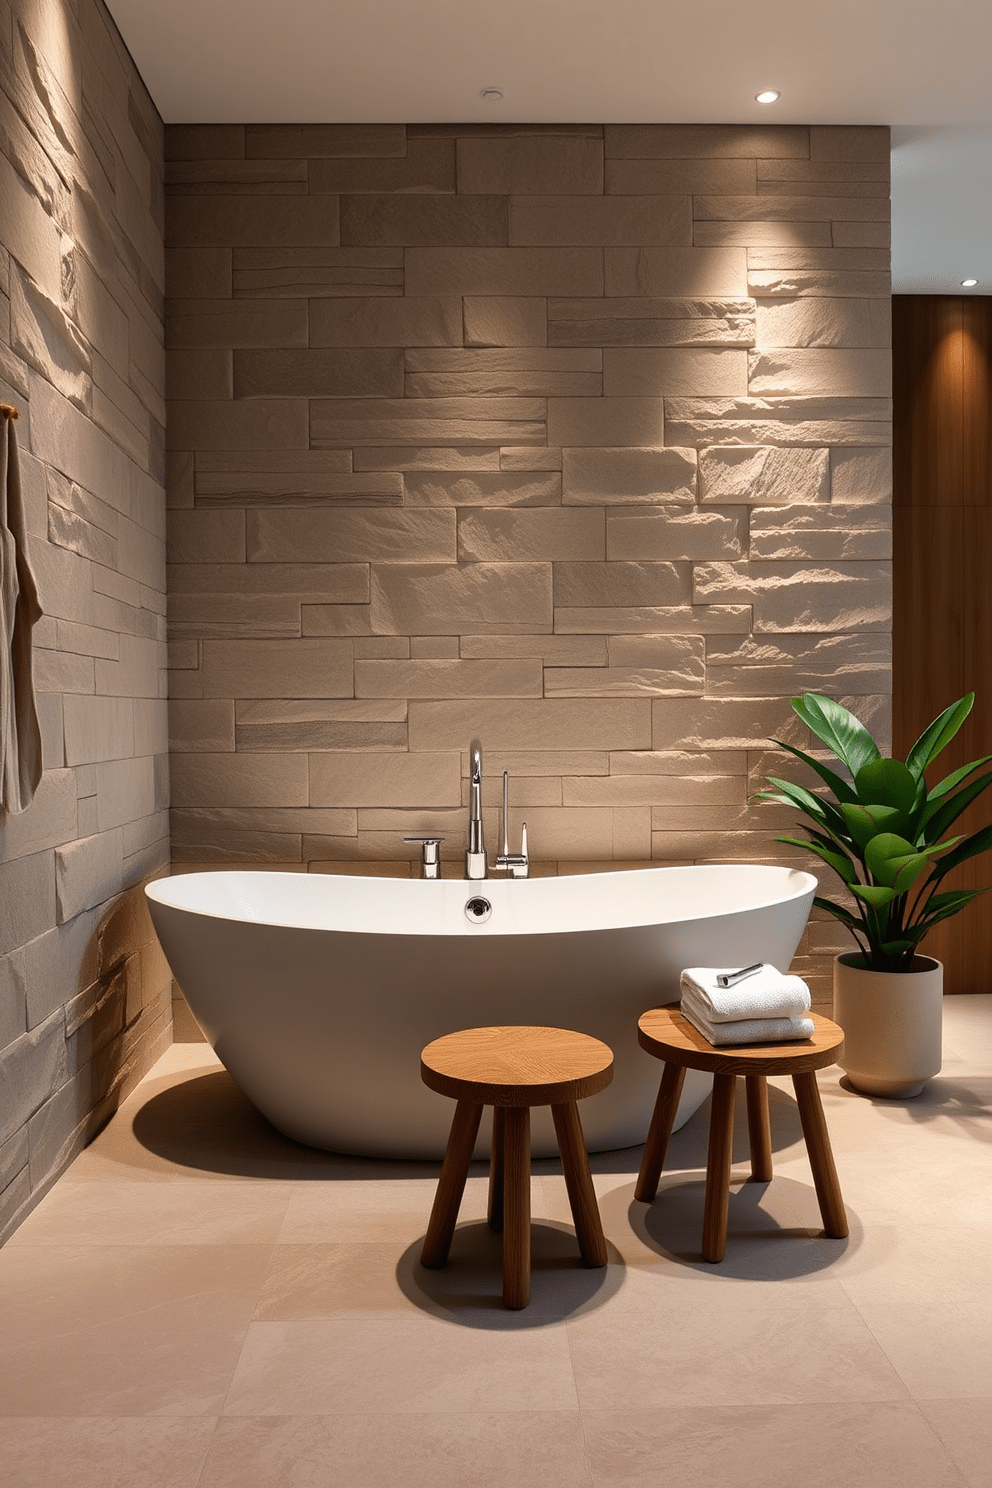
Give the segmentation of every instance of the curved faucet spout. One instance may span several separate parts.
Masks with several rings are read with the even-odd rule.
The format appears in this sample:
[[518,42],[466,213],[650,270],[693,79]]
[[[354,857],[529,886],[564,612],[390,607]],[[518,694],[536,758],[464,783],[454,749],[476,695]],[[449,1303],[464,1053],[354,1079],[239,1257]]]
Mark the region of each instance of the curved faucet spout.
[[482,758],[481,743],[476,739],[472,740],[469,752],[469,820],[465,875],[468,880],[480,880],[487,878],[487,857],[484,842],[482,815]]

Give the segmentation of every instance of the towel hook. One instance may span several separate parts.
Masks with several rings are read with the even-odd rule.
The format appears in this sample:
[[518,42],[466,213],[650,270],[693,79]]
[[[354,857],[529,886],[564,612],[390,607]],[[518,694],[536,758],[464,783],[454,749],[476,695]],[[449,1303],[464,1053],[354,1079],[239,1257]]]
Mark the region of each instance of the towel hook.
[[19,412],[15,406],[0,403],[0,415],[15,421],[19,419]]

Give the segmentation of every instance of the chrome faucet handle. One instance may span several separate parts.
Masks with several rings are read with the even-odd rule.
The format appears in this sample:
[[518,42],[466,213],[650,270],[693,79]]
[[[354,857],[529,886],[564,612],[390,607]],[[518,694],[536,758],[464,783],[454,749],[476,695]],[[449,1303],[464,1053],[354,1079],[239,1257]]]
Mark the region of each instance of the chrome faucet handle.
[[508,827],[508,770],[503,771],[503,796],[502,841],[501,851],[496,857],[494,866],[499,869],[504,869],[514,878],[527,878],[529,871],[529,864],[526,821],[522,824],[521,841],[521,850],[519,854],[511,854],[509,850]]
[[403,837],[404,843],[420,843],[422,849],[420,867],[420,878],[425,879],[441,879],[441,871],[439,846],[445,839],[439,836],[417,835]]

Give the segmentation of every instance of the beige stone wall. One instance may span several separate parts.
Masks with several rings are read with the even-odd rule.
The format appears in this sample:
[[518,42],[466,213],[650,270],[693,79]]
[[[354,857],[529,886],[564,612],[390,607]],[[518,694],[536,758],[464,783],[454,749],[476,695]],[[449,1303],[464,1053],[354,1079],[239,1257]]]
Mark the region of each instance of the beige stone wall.
[[[501,770],[511,770],[514,832],[525,815],[540,870],[788,855],[771,840],[790,818],[748,801],[776,757],[768,736],[805,743],[787,699],[808,688],[843,696],[884,729],[890,684],[888,135],[886,129],[711,126],[388,126],[171,127],[167,132],[171,712],[174,864],[184,868],[232,864],[324,871],[410,872],[404,833],[440,832],[453,873],[464,849],[467,744],[478,733],[485,751],[488,842],[495,845]],[[821,991],[831,928],[815,925],[800,963]]]
[[170,978],[153,938],[139,885],[168,862],[164,611],[162,125],[100,0],[0,0],[0,399],[15,405],[33,567],[45,616],[35,630],[38,701],[44,736],[45,775],[35,801],[21,816],[0,815],[0,1240],[14,1226],[170,1040]]

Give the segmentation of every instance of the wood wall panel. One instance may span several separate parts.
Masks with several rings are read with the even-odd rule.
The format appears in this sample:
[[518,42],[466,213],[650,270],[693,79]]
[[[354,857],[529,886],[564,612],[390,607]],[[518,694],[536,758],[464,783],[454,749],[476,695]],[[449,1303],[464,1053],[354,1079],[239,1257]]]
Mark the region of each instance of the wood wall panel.
[[[893,732],[895,752],[903,754],[938,711],[968,691],[976,692],[975,707],[960,734],[940,757],[936,776],[992,751],[992,312],[991,298],[896,296],[893,305],[894,402],[894,591]],[[992,962],[992,898],[979,899],[960,916],[935,929],[925,948],[945,963],[947,992],[988,992]],[[965,865],[948,879],[948,887],[983,887],[992,881],[992,856]],[[984,798],[962,818],[961,831],[974,831],[992,821],[992,800]]]

